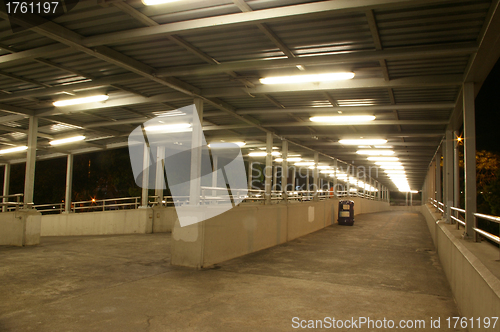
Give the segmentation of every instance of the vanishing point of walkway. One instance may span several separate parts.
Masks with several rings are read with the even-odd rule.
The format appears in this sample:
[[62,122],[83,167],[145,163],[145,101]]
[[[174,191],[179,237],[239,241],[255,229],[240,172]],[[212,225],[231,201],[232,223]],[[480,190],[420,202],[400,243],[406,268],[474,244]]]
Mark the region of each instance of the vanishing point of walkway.
[[441,330],[451,331],[444,326],[444,319],[458,315],[451,291],[442,270],[423,217],[410,211],[357,215],[354,227],[335,225],[285,244],[223,263],[210,269],[200,271],[169,266],[170,235],[166,234],[83,237],[44,237],[38,247],[0,247],[0,331],[121,331],[291,331],[294,317],[303,320],[323,320],[326,316],[344,320],[361,317],[399,321],[416,319],[426,321],[426,330],[430,329],[429,320],[441,317]]

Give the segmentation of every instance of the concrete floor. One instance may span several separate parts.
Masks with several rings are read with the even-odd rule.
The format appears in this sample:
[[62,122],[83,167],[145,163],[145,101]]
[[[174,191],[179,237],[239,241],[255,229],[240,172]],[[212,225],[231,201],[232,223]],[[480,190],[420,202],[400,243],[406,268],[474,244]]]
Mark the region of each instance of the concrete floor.
[[[445,327],[445,318],[459,315],[450,290],[442,270],[423,217],[415,212],[397,212],[357,215],[354,227],[335,225],[283,245],[223,263],[211,269],[200,271],[169,266],[169,234],[86,237],[43,237],[41,246],[25,248],[0,247],[0,331],[265,331],[291,331],[293,316],[305,320],[319,320],[329,316],[344,320],[366,317],[374,320],[391,319],[398,325],[400,320],[425,319],[426,330],[430,329],[430,320],[441,316],[441,329],[432,330],[454,331]],[[374,330],[364,325],[361,331]]]

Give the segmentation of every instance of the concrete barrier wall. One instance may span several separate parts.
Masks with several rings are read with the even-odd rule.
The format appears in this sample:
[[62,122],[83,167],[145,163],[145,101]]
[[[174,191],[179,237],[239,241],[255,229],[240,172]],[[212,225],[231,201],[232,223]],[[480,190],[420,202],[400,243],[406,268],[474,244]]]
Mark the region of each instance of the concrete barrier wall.
[[167,233],[172,231],[173,225],[177,217],[175,207],[153,207],[154,214],[153,219],[153,233]]
[[68,213],[49,215],[45,215],[41,217],[41,236],[60,236],[93,235],[125,234],[142,233],[151,233],[153,222],[153,211],[150,207],[146,209],[122,210],[98,212],[78,213]]
[[[500,312],[500,280],[468,249],[464,240],[458,238],[450,232],[447,225],[442,222],[435,223],[442,215],[434,213],[435,208],[430,206],[422,206],[422,212],[427,221],[431,233],[442,265],[450,285],[459,309],[462,316],[467,318],[498,317]],[[476,324],[474,328],[469,327],[469,331],[491,331],[491,326],[489,329],[477,328]],[[475,244],[476,245],[490,245],[486,243]]]
[[[277,245],[319,230],[336,222],[338,199],[328,199],[320,202],[291,202],[287,204],[265,205],[251,205],[242,204],[220,215],[189,226],[180,227],[178,220],[174,225],[172,239],[172,255],[171,264],[176,265],[201,268],[210,266],[237,257]],[[355,198],[355,208],[356,214],[390,210],[388,202],[372,201]],[[193,209],[193,214],[204,214],[198,209]]]
[[6,212],[0,213],[0,245],[10,245],[14,246],[33,245],[39,244],[40,240],[41,214],[35,211],[17,211],[15,212]]

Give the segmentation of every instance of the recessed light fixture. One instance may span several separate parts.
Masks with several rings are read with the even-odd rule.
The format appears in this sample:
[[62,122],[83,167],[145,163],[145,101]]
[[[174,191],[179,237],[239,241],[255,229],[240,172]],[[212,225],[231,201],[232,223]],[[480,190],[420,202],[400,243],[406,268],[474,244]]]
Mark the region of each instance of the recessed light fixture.
[[381,156],[394,155],[394,151],[390,150],[376,149],[373,149],[369,150],[359,150],[355,153],[359,154],[364,155]]
[[316,164],[313,162],[299,162],[294,164],[296,166],[313,166]]
[[85,138],[85,136],[73,136],[75,137],[70,137],[62,139],[54,140],[49,142],[50,145],[58,145],[75,142],[84,140]]
[[0,150],[0,154],[5,154],[17,152],[23,151],[28,149],[28,147],[26,146],[19,146],[15,147],[6,149]]
[[387,143],[387,140],[383,139],[343,139],[338,141],[340,142],[338,143],[345,145],[367,145],[369,146],[374,145],[378,145]]
[[143,5],[149,6],[163,4],[173,2],[180,1],[178,0],[143,0],[141,1],[145,4]]
[[190,129],[192,125],[188,123],[179,123],[175,124],[155,125],[145,127],[145,130],[149,132],[173,133],[190,131]]
[[95,95],[97,96],[92,96],[79,98],[64,100],[56,101],[52,104],[57,107],[61,107],[74,105],[87,103],[98,102],[107,100],[110,97],[106,95]]
[[372,121],[376,119],[376,117],[372,115],[354,115],[350,116],[346,115],[338,115],[334,116],[318,116],[310,117],[310,121],[315,122],[326,123],[334,125],[336,124],[343,125],[348,125],[364,123]]
[[227,148],[234,147],[234,144],[241,148],[247,144],[244,142],[216,142],[208,144],[208,147],[213,148]]
[[263,84],[283,84],[296,83],[319,82],[331,81],[342,80],[348,80],[354,78],[355,74],[351,72],[339,72],[335,73],[331,73],[317,74],[305,75],[283,76],[271,77],[261,78],[259,81]]
[[393,161],[397,161],[400,159],[397,157],[382,157],[376,156],[378,157],[368,157],[367,159],[371,161],[378,161],[382,162]]

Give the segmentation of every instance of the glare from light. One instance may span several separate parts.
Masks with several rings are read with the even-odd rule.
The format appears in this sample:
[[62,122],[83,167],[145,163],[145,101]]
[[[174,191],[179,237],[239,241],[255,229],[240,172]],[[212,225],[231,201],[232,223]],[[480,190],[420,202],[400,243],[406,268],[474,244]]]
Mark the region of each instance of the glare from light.
[[17,146],[12,148],[0,150],[0,155],[2,154],[6,154],[11,153],[23,151],[28,149],[28,147],[26,146]]
[[359,154],[364,155],[381,156],[394,155],[394,151],[390,150],[377,149],[374,149],[370,150],[359,150],[355,153]]
[[400,159],[397,157],[368,157],[367,159],[371,161],[397,161]]
[[62,139],[54,140],[49,142],[50,145],[58,145],[75,142],[84,140],[85,138],[85,136],[73,136],[75,137],[70,137]]
[[[293,157],[291,158],[287,158],[287,161],[290,162],[299,162],[303,159],[299,157]],[[278,158],[274,160],[276,161],[274,162],[283,162],[283,158]]]
[[149,132],[173,133],[189,131],[189,129],[192,125],[188,123],[178,123],[176,124],[156,125],[149,126],[145,127],[145,130]]
[[310,121],[315,122],[332,124],[339,124],[344,125],[357,124],[364,123],[372,121],[376,119],[376,117],[372,115],[351,115],[353,116],[345,115],[337,115],[335,116],[318,116],[310,117]]
[[403,174],[407,173],[403,170],[393,170],[388,169],[384,170],[385,173],[390,174]]
[[395,165],[381,165],[380,167],[384,169],[397,170],[403,170],[404,168],[403,166]]
[[97,96],[92,96],[80,98],[65,100],[56,101],[52,104],[57,107],[69,106],[74,105],[87,103],[98,102],[107,100],[110,97],[106,95],[95,95]]
[[320,173],[325,174],[330,174],[334,173],[334,170],[321,170]]
[[180,0],[142,0],[142,1],[146,6],[150,6],[162,4],[174,2],[178,1]]
[[263,84],[281,84],[298,83],[317,82],[321,82],[341,80],[348,80],[354,78],[355,74],[351,72],[340,72],[336,73],[329,73],[319,74],[303,75],[285,76],[271,77],[261,78],[259,81]]
[[383,144],[387,143],[387,140],[383,139],[343,139],[338,141],[340,142],[338,143],[345,145],[376,145]]

